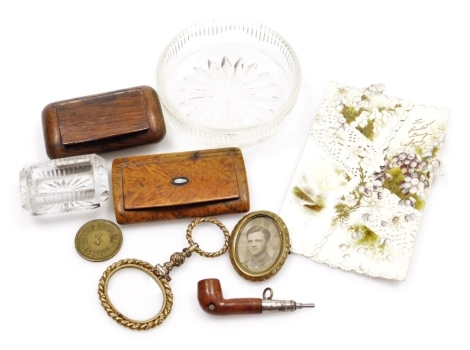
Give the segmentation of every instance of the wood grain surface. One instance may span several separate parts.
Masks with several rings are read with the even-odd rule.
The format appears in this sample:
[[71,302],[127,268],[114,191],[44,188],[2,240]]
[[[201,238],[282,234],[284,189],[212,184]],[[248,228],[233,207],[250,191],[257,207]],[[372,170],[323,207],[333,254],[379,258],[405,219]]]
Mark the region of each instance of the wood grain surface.
[[198,300],[201,307],[207,313],[215,315],[226,315],[249,314],[258,314],[262,313],[262,299],[258,298],[244,298],[224,299],[220,282],[218,279],[205,279],[198,282]]
[[42,111],[42,122],[46,151],[50,159],[85,154],[107,152],[150,143],[161,141],[166,133],[166,129],[158,97],[154,89],[146,85],[132,88],[55,102],[47,105]]
[[[112,167],[112,178],[114,206],[117,222],[121,224],[192,217],[201,217],[222,214],[247,212],[249,208],[249,196],[247,179],[243,157],[239,148],[222,148],[215,149],[122,158],[114,159]],[[172,183],[173,178],[184,177],[190,180],[186,184],[179,186]]]

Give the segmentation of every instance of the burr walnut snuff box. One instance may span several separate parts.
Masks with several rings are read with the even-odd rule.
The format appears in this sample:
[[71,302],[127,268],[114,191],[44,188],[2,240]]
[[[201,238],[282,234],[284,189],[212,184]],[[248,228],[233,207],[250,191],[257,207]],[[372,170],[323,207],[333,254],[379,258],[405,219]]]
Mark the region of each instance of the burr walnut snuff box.
[[244,162],[240,148],[221,148],[205,150],[142,156],[127,157],[115,159],[112,166],[112,179],[114,206],[117,222],[121,224],[192,217],[201,217],[221,214],[245,212],[249,210],[249,197],[247,179]]
[[145,86],[131,88],[56,102],[48,104],[42,112],[42,120],[45,143],[47,154],[51,159],[85,154],[106,152],[161,141],[166,133],[165,125],[158,96],[153,88]]

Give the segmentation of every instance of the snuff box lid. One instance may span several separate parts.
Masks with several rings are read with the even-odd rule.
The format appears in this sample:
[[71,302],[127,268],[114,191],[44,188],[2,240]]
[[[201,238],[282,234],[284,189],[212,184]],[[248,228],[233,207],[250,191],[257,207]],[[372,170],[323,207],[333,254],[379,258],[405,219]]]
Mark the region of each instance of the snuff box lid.
[[196,161],[189,159],[174,159],[168,158],[161,162],[147,163],[122,168],[123,178],[124,208],[128,210],[136,209],[153,208],[199,203],[239,198],[239,192],[236,168],[232,157],[214,159],[210,158],[201,158]]
[[149,126],[144,99],[141,89],[135,87],[134,89],[115,91],[96,96],[92,96],[71,100],[59,102],[54,105],[56,111],[62,142],[65,145],[80,143],[133,133],[139,131],[147,130]]
[[156,91],[147,85],[135,87],[49,103],[42,111],[42,122],[46,152],[51,159],[86,154],[107,152],[150,143],[161,141],[166,133],[166,129],[160,104]]

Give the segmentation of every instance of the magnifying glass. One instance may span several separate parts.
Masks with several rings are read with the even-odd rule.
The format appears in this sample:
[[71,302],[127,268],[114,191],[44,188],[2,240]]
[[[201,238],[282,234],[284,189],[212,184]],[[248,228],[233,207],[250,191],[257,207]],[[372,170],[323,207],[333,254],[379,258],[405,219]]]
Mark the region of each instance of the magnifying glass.
[[[158,264],[154,266],[147,262],[135,259],[127,259],[121,260],[109,266],[103,274],[99,282],[98,292],[101,304],[110,317],[112,317],[117,323],[134,330],[147,330],[155,327],[161,324],[171,312],[173,301],[173,295],[169,283],[171,279],[169,275],[170,271],[175,267],[181,266],[184,262],[186,258],[188,258],[195,252],[202,256],[212,258],[217,257],[225,253],[228,249],[230,234],[224,225],[218,220],[211,218],[199,218],[190,223],[186,232],[186,238],[190,246],[183,249],[182,252],[176,252],[170,257],[170,261],[162,265]],[[152,309],[157,312],[151,315],[138,313],[134,316],[129,314],[129,310],[124,311],[122,305],[118,303],[116,297],[120,278],[129,270],[137,270],[141,273],[135,275],[144,280],[151,281],[154,285],[155,297],[152,303]],[[222,231],[224,235],[224,245],[218,252],[206,252],[199,248],[198,244],[193,241],[192,236],[192,231],[196,225],[203,222],[208,222],[217,225]],[[158,306],[161,300],[161,307]]]

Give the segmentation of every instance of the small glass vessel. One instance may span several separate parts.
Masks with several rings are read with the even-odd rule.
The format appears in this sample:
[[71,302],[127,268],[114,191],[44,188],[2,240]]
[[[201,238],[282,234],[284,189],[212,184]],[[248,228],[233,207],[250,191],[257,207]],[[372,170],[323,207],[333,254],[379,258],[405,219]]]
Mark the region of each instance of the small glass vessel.
[[95,154],[85,155],[56,159],[38,163],[27,164],[20,173],[20,187],[22,206],[29,214],[37,216],[81,211],[97,208],[100,204],[108,199],[109,191],[106,163],[103,158]]

